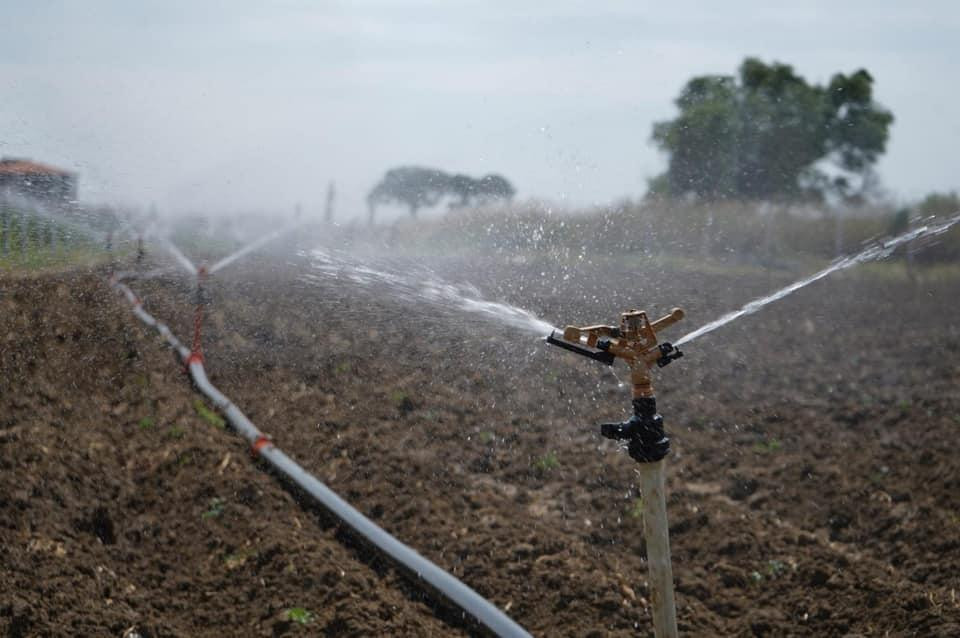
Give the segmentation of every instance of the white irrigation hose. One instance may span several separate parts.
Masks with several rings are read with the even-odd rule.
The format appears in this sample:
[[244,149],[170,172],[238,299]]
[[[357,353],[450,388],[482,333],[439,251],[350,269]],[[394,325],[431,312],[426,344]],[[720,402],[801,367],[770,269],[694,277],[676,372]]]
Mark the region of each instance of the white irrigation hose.
[[114,276],[110,283],[124,295],[133,306],[133,311],[140,320],[157,330],[187,365],[196,387],[213,402],[225,416],[233,428],[251,444],[252,451],[261,457],[275,470],[314,498],[319,504],[349,527],[359,538],[376,548],[403,569],[421,585],[425,584],[471,617],[481,626],[496,636],[529,638],[530,634],[494,605],[479,595],[471,588],[382,529],[331,490],[278,448],[224,395],[207,378],[201,357],[195,355],[178,340],[165,325],[159,322],[142,308],[142,302],[131,289]]

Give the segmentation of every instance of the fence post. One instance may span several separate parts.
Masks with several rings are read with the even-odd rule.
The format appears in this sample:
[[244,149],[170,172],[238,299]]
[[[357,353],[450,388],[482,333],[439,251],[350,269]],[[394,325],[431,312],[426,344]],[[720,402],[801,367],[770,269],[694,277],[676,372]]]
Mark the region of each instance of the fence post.
[[28,225],[26,215],[21,211],[19,215],[18,224],[19,236],[20,252],[21,260],[26,260],[26,255],[27,243]]
[[0,238],[0,251],[5,257],[9,252],[10,217],[9,210],[3,205],[0,209],[0,229],[0,233],[2,233],[2,238]]
[[334,216],[335,188],[335,183],[331,180],[328,184],[324,215],[324,221],[328,224],[332,223]]
[[845,239],[843,214],[841,212],[838,207],[835,213],[834,244],[834,257],[839,258],[843,255]]

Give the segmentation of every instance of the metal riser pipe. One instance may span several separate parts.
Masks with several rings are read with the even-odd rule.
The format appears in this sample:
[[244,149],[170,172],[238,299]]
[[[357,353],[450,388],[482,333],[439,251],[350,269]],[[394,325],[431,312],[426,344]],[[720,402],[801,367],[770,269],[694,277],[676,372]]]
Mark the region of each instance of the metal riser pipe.
[[209,381],[201,359],[195,356],[175,337],[166,325],[158,321],[143,309],[141,299],[115,275],[110,282],[132,304],[134,313],[143,323],[154,328],[177,353],[186,364],[197,389],[211,400],[224,415],[233,428],[250,443],[253,453],[263,459],[272,469],[311,496],[316,502],[350,529],[356,537],[389,559],[419,586],[440,597],[474,620],[480,628],[496,636],[529,638],[530,634],[494,605],[479,595],[471,588],[382,529],[339,496],[273,444],[234,404]]

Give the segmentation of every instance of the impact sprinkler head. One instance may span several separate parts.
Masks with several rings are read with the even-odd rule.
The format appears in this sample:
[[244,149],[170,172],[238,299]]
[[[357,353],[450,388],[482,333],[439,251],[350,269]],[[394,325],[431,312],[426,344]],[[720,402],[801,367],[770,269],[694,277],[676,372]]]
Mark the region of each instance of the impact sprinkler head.
[[629,455],[639,462],[652,462],[661,460],[669,453],[669,438],[664,434],[662,417],[657,412],[650,371],[655,365],[661,368],[684,355],[680,350],[668,342],[658,343],[657,333],[684,318],[684,311],[676,307],[671,313],[651,323],[644,311],[634,310],[622,313],[619,327],[600,325],[583,327],[567,326],[559,338],[555,332],[546,338],[547,343],[612,366],[617,359],[623,360],[631,369],[634,415],[623,423],[607,423],[601,425],[601,434],[608,438],[627,441]]
[[655,636],[659,638],[672,638],[678,635],[669,544],[669,528],[667,524],[663,460],[669,452],[669,439],[664,432],[662,415],[658,414],[650,374],[654,364],[662,368],[683,354],[669,342],[658,343],[657,333],[683,318],[685,313],[677,307],[668,315],[651,323],[645,312],[636,310],[622,313],[619,327],[601,325],[584,327],[567,326],[559,338],[554,332],[546,339],[548,343],[610,365],[620,358],[630,367],[633,390],[633,415],[625,422],[600,424],[601,434],[605,437],[626,442],[629,456],[641,464],[637,470],[643,502],[644,529]]

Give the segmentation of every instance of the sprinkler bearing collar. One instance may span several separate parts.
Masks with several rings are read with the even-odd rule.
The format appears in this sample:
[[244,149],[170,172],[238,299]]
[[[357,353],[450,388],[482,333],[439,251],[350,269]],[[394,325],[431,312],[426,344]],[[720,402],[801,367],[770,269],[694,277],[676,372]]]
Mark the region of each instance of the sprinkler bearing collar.
[[607,423],[601,424],[601,435],[609,439],[628,441],[628,454],[636,461],[642,463],[649,463],[659,461],[666,457],[669,452],[670,442],[664,431],[663,422],[663,417],[657,413],[656,401],[654,397],[634,398],[632,402],[634,413],[629,420],[619,423]]

